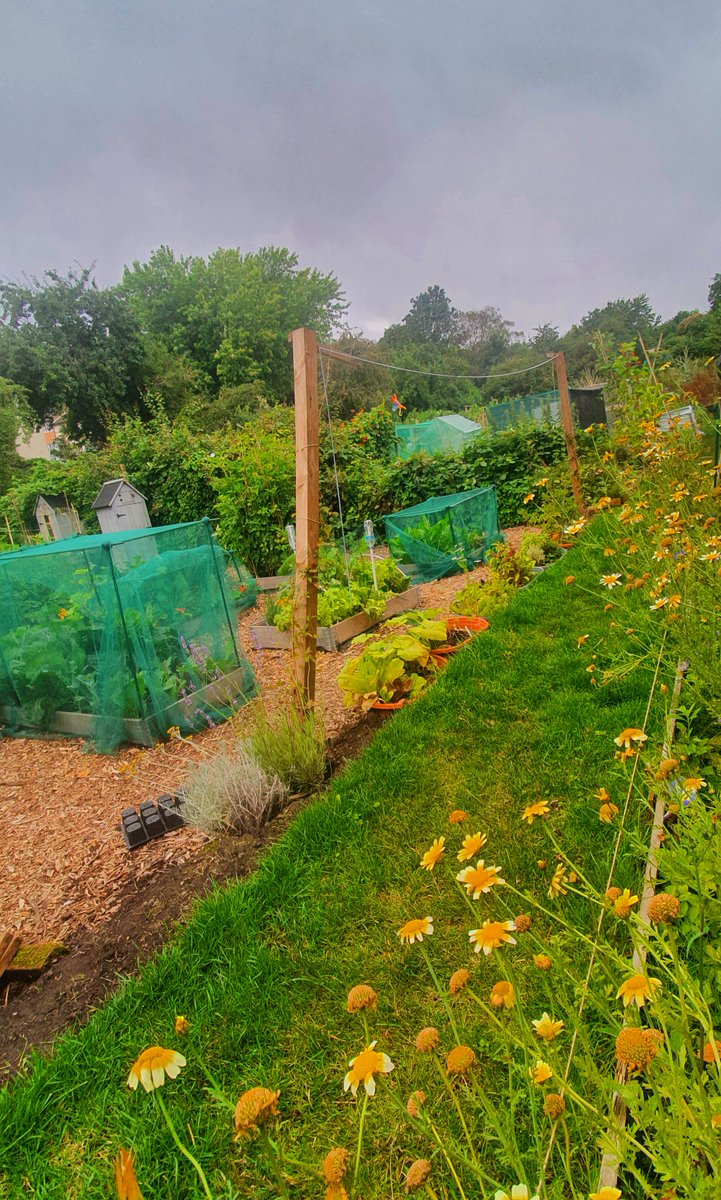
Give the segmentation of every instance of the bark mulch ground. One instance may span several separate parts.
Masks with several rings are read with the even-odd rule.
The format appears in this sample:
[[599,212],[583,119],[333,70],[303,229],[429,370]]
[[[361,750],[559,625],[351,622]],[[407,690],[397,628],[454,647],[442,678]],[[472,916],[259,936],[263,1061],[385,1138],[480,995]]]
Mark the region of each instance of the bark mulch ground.
[[[130,972],[161,943],[195,898],[216,882],[244,876],[252,870],[263,847],[279,836],[299,805],[291,805],[256,838],[210,837],[190,828],[179,829],[128,853],[118,828],[121,809],[177,789],[198,754],[236,738],[253,713],[248,705],[233,721],[199,735],[191,745],[176,741],[144,751],[139,770],[127,770],[136,753],[125,748],[115,756],[95,755],[82,740],[0,738],[0,932],[17,931],[25,942],[49,939],[62,942],[68,951],[35,984],[0,983],[0,1074],[17,1066],[28,1046],[44,1046],[59,1031],[100,1002],[122,974]],[[319,654],[317,687],[336,770],[360,751],[387,716],[373,713],[364,717],[345,708],[335,680],[344,660],[358,651],[350,647],[336,654]],[[256,672],[264,703],[271,710],[290,702],[289,652],[251,649],[249,628],[259,616],[257,608],[244,615],[240,623],[243,646]],[[455,576],[422,586],[422,606],[445,610],[469,576]],[[517,545],[525,527],[505,531],[510,544]],[[488,569],[481,566],[469,578],[485,578]]]

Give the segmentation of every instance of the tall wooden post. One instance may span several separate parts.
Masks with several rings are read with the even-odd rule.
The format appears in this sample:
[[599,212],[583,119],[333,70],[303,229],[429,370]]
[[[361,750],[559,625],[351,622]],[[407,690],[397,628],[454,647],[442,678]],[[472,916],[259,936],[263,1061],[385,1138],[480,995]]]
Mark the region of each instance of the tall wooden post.
[[555,363],[557,372],[561,417],[569,464],[573,492],[579,514],[583,514],[585,507],[581,483],[578,455],[575,437],[573,416],[570,399],[564,352],[560,351],[555,356]]
[[317,591],[319,524],[319,424],[317,382],[317,340],[314,331],[308,328],[298,328],[290,334],[293,355],[295,406],[296,462],[296,552],[295,601],[293,617],[293,661],[298,700],[304,709],[311,707],[315,700],[317,637]]

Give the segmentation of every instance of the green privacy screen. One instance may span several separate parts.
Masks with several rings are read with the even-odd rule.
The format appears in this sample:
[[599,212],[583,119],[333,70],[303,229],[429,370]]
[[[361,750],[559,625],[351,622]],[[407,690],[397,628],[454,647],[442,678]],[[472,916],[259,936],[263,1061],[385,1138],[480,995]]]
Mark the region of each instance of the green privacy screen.
[[0,555],[0,719],[7,732],[34,730],[73,733],[94,738],[98,750],[109,753],[125,740],[148,744],[163,738],[173,725],[188,733],[224,720],[256,691],[252,670],[239,648],[235,614],[254,585],[235,561],[230,563],[214,538],[209,520],[194,523],[74,538]]
[[482,561],[491,545],[502,538],[498,517],[495,486],[433,498],[384,518],[385,528],[391,554],[398,562],[412,564],[417,568],[417,577],[422,581],[429,581],[463,569],[469,569]]
[[557,390],[551,390],[517,398],[491,406],[486,409],[489,429],[495,431],[513,428],[526,424],[560,424],[560,398]]
[[453,453],[458,451],[471,439],[483,430],[481,426],[459,414],[449,414],[426,422],[402,424],[394,427],[399,447],[398,452],[400,458],[405,459],[416,453]]

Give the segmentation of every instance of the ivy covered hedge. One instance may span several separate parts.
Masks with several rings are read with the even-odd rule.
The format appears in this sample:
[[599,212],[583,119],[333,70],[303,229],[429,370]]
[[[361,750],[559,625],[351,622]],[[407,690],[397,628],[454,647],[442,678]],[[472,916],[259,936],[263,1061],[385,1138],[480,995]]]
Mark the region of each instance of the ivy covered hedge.
[[[88,532],[98,531],[92,503],[104,480],[125,475],[147,497],[150,516],[155,525],[212,517],[223,545],[235,551],[257,574],[275,573],[288,550],[284,527],[294,519],[295,481],[293,411],[282,406],[260,413],[252,425],[201,435],[157,412],[148,422],[132,416],[115,427],[107,444],[100,451],[79,453],[66,461],[50,463],[36,459],[0,501],[0,520],[6,515],[17,541],[22,539],[22,525],[35,534],[34,506],[38,492],[65,492],[77,508]],[[393,416],[381,406],[358,414],[348,422],[334,422],[332,439],[326,424],[321,433],[321,512],[325,535],[337,537],[339,526],[334,463],[336,467],[347,527],[355,531],[367,517],[379,523],[383,516],[431,497],[492,484],[497,487],[500,520],[506,526],[521,523],[529,516],[523,500],[540,472],[564,456],[563,434],[551,426],[481,434],[457,454],[397,459]]]

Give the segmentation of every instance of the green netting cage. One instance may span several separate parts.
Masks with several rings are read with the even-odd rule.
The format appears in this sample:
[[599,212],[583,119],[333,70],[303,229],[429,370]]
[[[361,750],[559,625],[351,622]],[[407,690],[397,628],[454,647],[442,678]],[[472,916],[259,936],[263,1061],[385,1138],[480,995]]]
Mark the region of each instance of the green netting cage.
[[489,429],[496,431],[514,428],[526,424],[553,424],[557,425],[561,423],[560,408],[560,398],[558,390],[548,390],[489,406],[486,410]]
[[405,459],[416,453],[456,453],[470,440],[482,432],[482,426],[475,422],[459,414],[447,414],[429,421],[396,425],[395,431],[398,442],[398,453],[400,458]]
[[425,582],[462,570],[469,569],[481,563],[492,545],[503,538],[498,519],[496,487],[488,487],[433,498],[384,518],[386,534],[391,555],[400,563],[413,564],[415,577]]
[[71,538],[0,555],[0,719],[6,732],[41,731],[90,736],[100,751],[109,752],[125,741],[151,745],[177,726],[184,734],[206,728],[226,718],[255,693],[255,679],[238,641],[233,571],[243,587],[244,570],[233,564],[231,571],[207,519],[194,523]]

